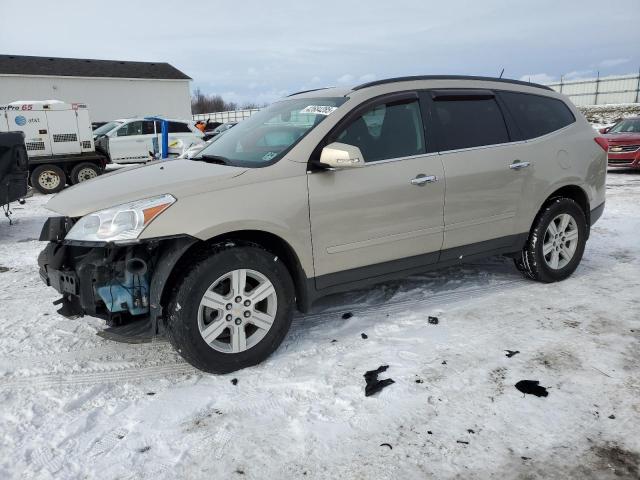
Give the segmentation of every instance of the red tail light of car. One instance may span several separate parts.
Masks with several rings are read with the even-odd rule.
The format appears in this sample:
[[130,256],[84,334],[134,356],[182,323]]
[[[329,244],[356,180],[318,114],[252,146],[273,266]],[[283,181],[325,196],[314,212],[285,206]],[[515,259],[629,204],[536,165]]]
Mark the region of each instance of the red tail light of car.
[[606,153],[608,150],[608,141],[606,138],[602,137],[595,137],[594,140]]

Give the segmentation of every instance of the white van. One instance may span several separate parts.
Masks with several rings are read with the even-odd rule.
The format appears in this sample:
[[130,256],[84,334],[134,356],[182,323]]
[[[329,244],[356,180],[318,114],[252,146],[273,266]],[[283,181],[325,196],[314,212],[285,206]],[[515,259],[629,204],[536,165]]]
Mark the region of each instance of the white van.
[[[151,159],[154,152],[158,152],[158,146],[161,142],[161,122],[139,118],[121,119],[110,122],[93,131],[96,149],[106,155],[115,163],[143,163]],[[168,120],[169,134],[169,145],[181,143],[184,150],[194,145],[202,142],[203,133],[196,128],[194,121],[176,120]]]

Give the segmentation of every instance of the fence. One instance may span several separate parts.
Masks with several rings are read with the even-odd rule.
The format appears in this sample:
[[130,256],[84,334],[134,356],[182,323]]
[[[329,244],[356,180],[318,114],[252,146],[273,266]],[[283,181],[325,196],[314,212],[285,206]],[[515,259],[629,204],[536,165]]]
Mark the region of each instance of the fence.
[[569,81],[561,81],[556,83],[548,84],[549,87],[568,96],[576,106],[612,104],[640,103],[640,73],[633,75],[598,77],[594,79]]
[[194,121],[198,121],[198,120],[218,122],[224,123],[231,122],[238,122],[249,117],[254,113],[260,110],[258,109],[246,109],[244,110],[229,111],[198,114],[192,115]]

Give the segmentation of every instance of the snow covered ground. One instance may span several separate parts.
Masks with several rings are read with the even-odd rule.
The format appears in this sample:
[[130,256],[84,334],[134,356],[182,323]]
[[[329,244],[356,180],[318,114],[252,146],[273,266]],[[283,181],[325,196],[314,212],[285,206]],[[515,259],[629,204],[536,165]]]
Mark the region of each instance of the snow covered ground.
[[[283,346],[263,365],[224,376],[204,375],[183,362],[164,340],[142,345],[117,344],[95,335],[104,325],[97,319],[66,320],[55,313],[55,292],[40,283],[35,258],[43,245],[36,240],[45,217],[45,197],[37,195],[14,209],[14,226],[0,218],[0,479],[328,478],[639,478],[640,454],[640,173],[609,173],[606,214],[594,227],[581,266],[569,281],[544,286],[521,278],[508,259],[492,259],[326,299],[309,315],[297,318]],[[382,377],[396,381],[374,397],[364,397],[364,372],[389,364]],[[538,380],[549,392],[547,398],[521,394],[513,385],[524,380]],[[428,316],[438,316],[439,324],[429,324]],[[504,350],[520,351],[509,358]]]

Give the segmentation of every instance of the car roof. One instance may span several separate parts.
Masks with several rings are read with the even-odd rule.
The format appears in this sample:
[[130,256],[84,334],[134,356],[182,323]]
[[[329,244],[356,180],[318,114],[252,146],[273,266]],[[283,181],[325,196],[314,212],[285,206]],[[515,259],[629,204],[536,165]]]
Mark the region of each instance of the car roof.
[[450,75],[423,75],[419,76],[414,76],[396,77],[378,80],[357,85],[351,88],[328,87],[302,91],[291,94],[287,98],[293,97],[298,98],[330,97],[347,96],[354,92],[381,85],[400,84],[408,82],[425,81],[438,81],[449,80],[467,83],[480,82],[492,82],[530,87],[553,92],[553,89],[547,86],[523,81],[503,78],[476,76]]
[[[147,117],[133,117],[131,118],[123,118],[114,120],[112,121],[123,122],[138,121],[149,120],[149,118]],[[175,122],[188,124],[195,123],[195,121],[193,120],[177,119],[167,118],[163,119],[171,122]]]

